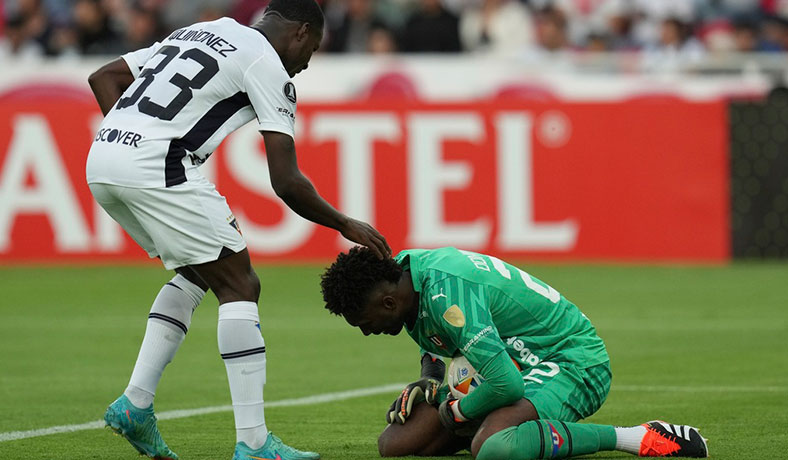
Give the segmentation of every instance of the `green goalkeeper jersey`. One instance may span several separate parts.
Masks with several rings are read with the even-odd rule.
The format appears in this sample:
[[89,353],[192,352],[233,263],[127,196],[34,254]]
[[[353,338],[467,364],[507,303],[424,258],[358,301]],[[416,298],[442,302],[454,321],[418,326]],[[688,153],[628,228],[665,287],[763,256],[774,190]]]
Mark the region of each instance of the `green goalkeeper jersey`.
[[572,303],[550,286],[515,267],[494,257],[451,248],[442,248],[431,250],[404,250],[395,257],[399,263],[410,270],[414,289],[419,294],[419,310],[417,320],[412,329],[406,328],[407,332],[421,346],[421,351],[447,357],[463,354],[478,371],[503,350],[518,364],[524,375],[531,368],[540,368],[532,372],[545,374],[553,371],[556,362],[570,362],[579,368],[588,368],[609,361],[605,347],[588,318]]

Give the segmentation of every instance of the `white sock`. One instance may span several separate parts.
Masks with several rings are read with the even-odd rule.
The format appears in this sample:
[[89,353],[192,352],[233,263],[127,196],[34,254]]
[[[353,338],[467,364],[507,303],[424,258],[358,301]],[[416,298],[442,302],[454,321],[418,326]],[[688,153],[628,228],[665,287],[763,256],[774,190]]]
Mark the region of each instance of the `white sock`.
[[242,301],[222,304],[219,308],[219,317],[217,335],[219,350],[226,367],[232,400],[236,428],[237,442],[245,442],[251,449],[259,449],[265,442],[268,435],[264,414],[263,389],[266,379],[266,365],[265,344],[259,328],[259,320],[257,303]]
[[615,431],[617,436],[615,450],[626,452],[631,454],[638,455],[640,450],[642,440],[646,433],[646,427],[640,425],[632,427],[615,427]]
[[199,305],[205,293],[200,287],[192,283],[178,273],[173,279],[162,287],[151,308],[145,334],[129,384],[124,393],[133,405],[139,408],[147,408],[152,404],[156,389],[165,367],[173,358],[188,331],[194,309]]

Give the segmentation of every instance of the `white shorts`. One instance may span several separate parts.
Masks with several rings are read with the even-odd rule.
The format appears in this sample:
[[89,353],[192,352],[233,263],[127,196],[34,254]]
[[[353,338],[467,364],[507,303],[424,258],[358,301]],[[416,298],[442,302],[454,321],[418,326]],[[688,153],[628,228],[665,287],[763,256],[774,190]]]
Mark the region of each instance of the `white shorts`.
[[243,250],[246,246],[238,225],[224,197],[218,193],[214,185],[204,179],[186,182],[169,188],[135,188],[99,183],[89,184],[93,196],[102,207],[148,254],[151,258],[160,257],[165,267],[169,270],[180,267],[215,261],[225,255]]

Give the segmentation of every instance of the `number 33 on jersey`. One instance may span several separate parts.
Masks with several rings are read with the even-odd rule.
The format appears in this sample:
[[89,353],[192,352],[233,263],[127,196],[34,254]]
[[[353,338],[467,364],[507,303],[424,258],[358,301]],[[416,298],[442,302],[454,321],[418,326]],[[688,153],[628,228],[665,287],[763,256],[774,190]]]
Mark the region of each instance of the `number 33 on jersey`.
[[293,136],[296,107],[296,91],[279,57],[264,35],[229,18],[223,18],[215,21],[200,23],[176,31],[161,42],[122,56],[136,79],[104,119],[92,146],[87,166],[87,181],[143,188],[170,187],[184,182],[194,175],[199,175],[196,168],[205,161],[227,135],[257,117],[259,130],[280,132]]

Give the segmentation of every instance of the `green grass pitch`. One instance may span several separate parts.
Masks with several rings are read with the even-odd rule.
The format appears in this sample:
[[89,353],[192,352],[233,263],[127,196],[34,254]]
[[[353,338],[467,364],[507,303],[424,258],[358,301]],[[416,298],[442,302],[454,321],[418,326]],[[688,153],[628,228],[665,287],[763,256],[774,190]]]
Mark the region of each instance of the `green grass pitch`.
[[[523,267],[578,304],[596,326],[609,348],[614,375],[613,387],[605,405],[588,422],[623,425],[637,424],[656,418],[699,426],[709,440],[712,459],[788,459],[788,264],[743,263],[724,267],[541,265]],[[4,441],[6,433],[99,421],[106,406],[125,388],[143,333],[150,302],[171,275],[154,265],[132,267],[0,267],[0,459],[92,459],[115,460],[139,458],[130,446],[104,428]],[[404,333],[397,337],[367,337],[326,312],[320,300],[318,280],[320,266],[261,267],[257,267],[262,281],[261,322],[268,352],[268,381],[264,393],[266,402],[409,381],[419,376],[418,349]],[[390,392],[340,401],[266,409],[268,427],[293,446],[321,452],[326,459],[376,459],[376,436],[384,427],[384,412],[397,393]],[[216,345],[217,301],[209,294],[196,312],[189,335],[174,362],[169,366],[157,393],[156,412],[230,405],[225,373]],[[233,413],[227,411],[162,421],[160,426],[167,442],[185,460],[231,459],[234,444]],[[599,453],[591,458],[632,458],[620,453]]]

